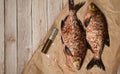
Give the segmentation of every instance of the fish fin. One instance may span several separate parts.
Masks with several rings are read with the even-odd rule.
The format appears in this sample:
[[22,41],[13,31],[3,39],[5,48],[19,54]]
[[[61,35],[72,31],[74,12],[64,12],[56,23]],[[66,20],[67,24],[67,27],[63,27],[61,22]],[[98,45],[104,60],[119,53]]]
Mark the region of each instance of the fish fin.
[[61,40],[62,44],[64,44],[62,36],[61,35]]
[[73,56],[71,52],[67,46],[65,46],[65,53],[70,56]]
[[69,68],[70,66],[69,65],[69,61],[71,56],[69,55],[67,55],[66,51],[65,53],[65,48],[64,51],[63,51],[65,55],[66,59],[66,64]]
[[85,25],[86,28],[88,26],[91,19],[91,17],[89,18],[87,18],[84,23]]
[[108,34],[107,38],[106,38],[104,43],[109,47],[110,45],[110,41],[109,36]]
[[86,40],[87,44],[87,48],[91,50],[93,54],[93,52],[92,47],[90,45]]
[[80,20],[79,19],[77,20],[79,28],[84,32],[82,33],[85,33],[84,29]]
[[93,57],[95,58],[91,58],[93,59],[88,63],[87,68],[87,70],[91,69],[94,65],[96,65],[101,69],[102,68],[105,72],[105,67],[100,57],[100,59]]
[[65,24],[65,20],[66,21],[68,16],[66,16],[64,20],[61,21],[61,30],[64,26]]
[[109,48],[110,44],[110,40],[109,39],[105,39],[105,43]]
[[74,0],[69,0],[69,10],[73,10],[74,8]]
[[[83,33],[82,33],[84,37],[86,37],[86,33],[84,29],[80,20],[78,20],[78,22],[79,26]],[[87,44],[87,48],[89,48],[93,53],[93,51],[90,45],[85,38]]]
[[75,7],[76,13],[85,3],[85,1],[84,1],[82,2],[81,2],[75,5]]
[[62,19],[61,24],[61,30],[64,26],[64,21]]
[[78,26],[81,27],[82,27],[82,24],[80,20],[78,18],[77,23],[78,21]]
[[67,15],[64,20],[65,22],[68,17]]

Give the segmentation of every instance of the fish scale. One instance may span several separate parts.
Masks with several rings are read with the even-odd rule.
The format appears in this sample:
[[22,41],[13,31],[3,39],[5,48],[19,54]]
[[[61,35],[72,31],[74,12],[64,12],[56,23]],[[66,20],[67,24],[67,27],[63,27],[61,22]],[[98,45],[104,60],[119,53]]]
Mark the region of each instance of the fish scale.
[[103,69],[104,71],[105,69],[105,67],[102,61],[101,57],[104,46],[105,43],[107,46],[110,46],[110,43],[108,31],[107,23],[106,19],[104,15],[98,7],[92,2],[88,5],[87,11],[84,18],[84,24],[86,32],[86,38],[91,48],[91,51],[92,49],[94,55],[90,62],[88,63],[87,68],[87,69],[91,69],[94,65],[97,65],[98,67]]
[[85,37],[83,32],[84,32],[83,28],[81,24],[81,22],[77,17],[76,12],[86,3],[84,2],[79,3],[75,5],[74,6],[74,2],[73,0],[69,0],[69,13],[67,17],[63,20],[62,19],[61,26],[61,37],[64,47],[64,51],[66,58],[66,63],[69,67],[74,68],[76,68],[78,70],[81,68],[83,60],[84,60],[87,48],[86,43]]

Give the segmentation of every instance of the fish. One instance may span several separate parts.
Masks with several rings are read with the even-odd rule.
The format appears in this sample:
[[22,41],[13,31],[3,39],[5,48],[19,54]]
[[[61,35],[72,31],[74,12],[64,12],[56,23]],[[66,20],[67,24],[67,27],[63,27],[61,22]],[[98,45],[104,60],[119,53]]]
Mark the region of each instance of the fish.
[[81,2],[75,5],[74,4],[74,0],[70,0],[68,1],[69,3],[69,12],[67,16],[66,16],[64,20],[61,21],[61,39],[63,46],[64,44],[64,48],[63,50],[66,57],[66,62],[67,66],[68,66],[75,69],[76,70],[80,70],[81,67],[86,54],[87,46],[86,48],[87,44],[86,46],[85,32],[82,26],[82,24],[80,20],[78,19],[77,14],[76,14],[79,9],[85,4],[85,2]]
[[95,3],[91,2],[87,7],[87,10],[84,17],[83,22],[84,28],[86,32],[86,39],[89,45],[90,45],[90,49],[91,49],[94,55],[90,62],[89,62],[87,66],[87,70],[91,69],[94,65],[96,65],[101,69],[105,70],[105,67],[101,58],[102,53],[104,48],[104,45],[107,45],[109,48],[110,44],[110,40],[108,30],[108,26],[106,18],[102,11],[97,7]]

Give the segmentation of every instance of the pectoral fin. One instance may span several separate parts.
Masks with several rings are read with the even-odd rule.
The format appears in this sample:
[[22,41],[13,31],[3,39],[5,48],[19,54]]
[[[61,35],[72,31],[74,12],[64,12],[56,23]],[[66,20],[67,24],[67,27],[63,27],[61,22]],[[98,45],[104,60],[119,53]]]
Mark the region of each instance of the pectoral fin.
[[84,23],[85,25],[86,28],[89,24],[91,19],[91,18],[92,17],[88,18],[87,18]]
[[67,46],[65,46],[65,53],[70,56],[73,56],[71,52]]

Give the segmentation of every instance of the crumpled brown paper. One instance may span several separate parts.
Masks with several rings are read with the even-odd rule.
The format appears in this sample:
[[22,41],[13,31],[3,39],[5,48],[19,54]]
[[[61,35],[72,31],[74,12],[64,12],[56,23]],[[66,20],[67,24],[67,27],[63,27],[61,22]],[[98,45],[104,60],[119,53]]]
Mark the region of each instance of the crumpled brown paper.
[[[86,70],[86,67],[89,62],[92,58],[93,55],[91,51],[89,49],[88,51],[81,69],[78,71],[69,69],[65,64],[66,60],[65,56],[63,52],[63,49],[61,41],[60,30],[60,26],[61,20],[65,18],[65,17],[68,13],[68,3],[61,12],[59,16],[58,16],[50,30],[51,31],[53,27],[57,27],[59,30],[59,31],[54,41],[49,49],[48,53],[46,55],[42,53],[41,54],[41,50],[47,38],[50,33],[50,32],[47,33],[46,38],[45,37],[42,43],[41,42],[38,48],[31,59],[28,64],[25,68],[23,72],[23,74],[116,74],[117,72],[118,65],[120,64],[120,3],[119,5],[120,1],[118,0],[86,0],[86,4],[79,10],[77,14],[78,16],[81,20],[82,22],[85,13],[86,11],[86,7],[88,3],[92,1],[93,2],[99,7],[106,17],[107,18],[109,34],[110,36],[110,47],[105,46],[102,55],[102,59],[106,69],[106,71],[104,71],[96,66],[95,66],[91,69],[90,70]],[[84,0],[75,0],[75,4],[76,3],[83,1]]]

